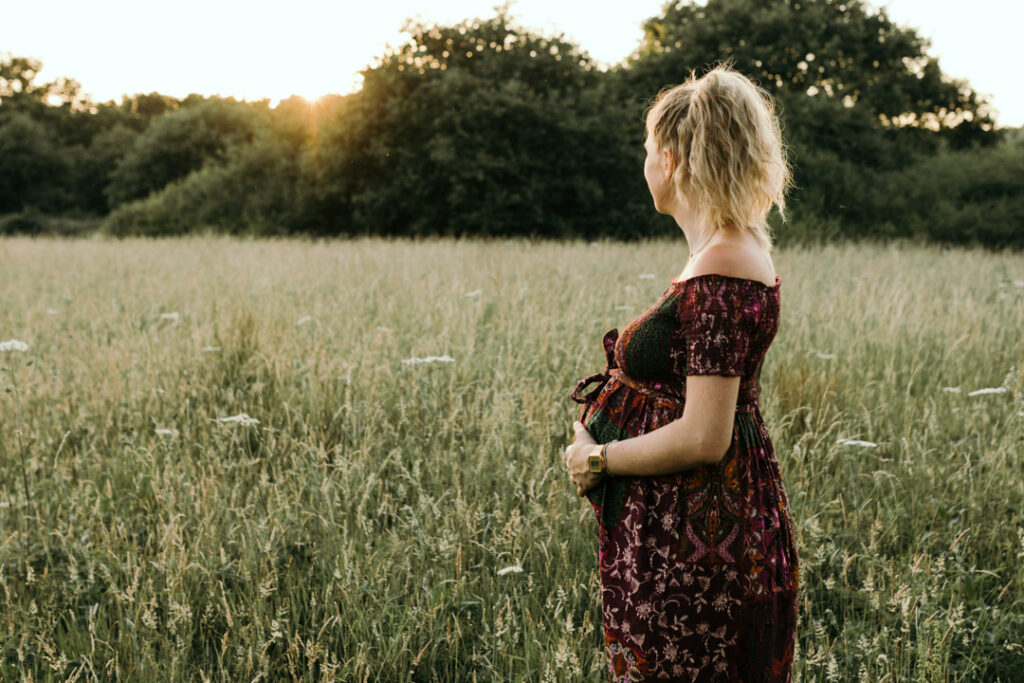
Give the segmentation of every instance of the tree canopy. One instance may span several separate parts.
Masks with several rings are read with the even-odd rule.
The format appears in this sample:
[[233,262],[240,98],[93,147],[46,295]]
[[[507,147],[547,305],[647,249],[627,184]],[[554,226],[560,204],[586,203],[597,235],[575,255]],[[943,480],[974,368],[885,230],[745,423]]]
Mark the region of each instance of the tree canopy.
[[965,82],[944,76],[935,57],[928,55],[929,42],[913,29],[896,25],[882,9],[874,10],[861,0],[708,0],[704,5],[691,1],[666,4],[662,14],[644,22],[642,47],[624,64],[634,84],[643,92],[681,81],[689,71],[725,59],[785,102],[808,97],[832,100],[847,108],[862,108],[883,127],[924,128],[933,131],[958,130],[957,139],[982,137],[994,127],[988,103]]
[[516,25],[505,5],[489,19],[471,19],[450,25],[406,22],[409,40],[389,50],[362,72],[362,89],[343,96],[250,103],[192,94],[182,100],[153,92],[95,105],[81,98],[78,83],[65,79],[38,85],[39,61],[15,56],[0,62],[0,212],[37,209],[105,216],[105,229],[115,234],[175,234],[199,228],[263,234],[515,235],[644,237],[676,231],[674,223],[654,211],[642,172],[645,109],[658,91],[725,61],[775,96],[797,184],[788,202],[790,224],[776,232],[782,239],[907,235],[995,244],[1024,243],[1024,182],[1012,161],[1020,148],[994,127],[987,102],[965,83],[944,76],[925,39],[858,0],[687,0],[670,3],[644,23],[642,45],[621,64],[604,72],[572,41]]

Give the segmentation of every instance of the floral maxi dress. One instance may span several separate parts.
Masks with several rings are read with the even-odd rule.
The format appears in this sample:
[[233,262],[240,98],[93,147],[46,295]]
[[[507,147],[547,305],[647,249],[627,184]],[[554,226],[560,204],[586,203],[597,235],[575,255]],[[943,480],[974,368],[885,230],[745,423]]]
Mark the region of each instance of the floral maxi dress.
[[[621,331],[611,330],[602,339],[607,359],[606,371],[580,381],[571,398],[583,404],[580,419],[598,443],[638,436],[678,419],[683,413],[687,375],[741,376],[731,445],[721,462],[661,476],[608,476],[587,492],[599,527],[599,557],[605,649],[612,681],[789,681],[793,661],[797,607],[798,569],[792,519],[775,452],[758,407],[761,364],[778,328],[781,277],[772,286],[753,280],[710,274],[672,282],[655,304]],[[600,384],[581,398],[580,393],[595,380]]]

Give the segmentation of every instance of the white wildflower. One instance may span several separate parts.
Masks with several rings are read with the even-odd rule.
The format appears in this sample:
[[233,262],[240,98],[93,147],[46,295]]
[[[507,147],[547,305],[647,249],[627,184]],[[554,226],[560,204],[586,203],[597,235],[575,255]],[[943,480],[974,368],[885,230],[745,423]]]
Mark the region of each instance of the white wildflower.
[[0,508],[3,508],[10,507],[10,502],[8,501],[0,501]]
[[424,363],[443,362],[454,362],[453,358],[447,355],[441,356],[430,356],[422,358],[414,357],[402,361],[403,364],[412,365]]
[[620,306],[615,306],[615,310],[621,310],[623,311],[630,310],[631,306],[622,305],[618,305]]
[[166,313],[161,313],[160,318],[165,320],[169,320],[178,321],[180,318],[180,314],[177,312],[168,312]]
[[171,428],[156,428],[155,431],[156,435],[173,436],[171,437],[178,436],[179,433],[177,429]]
[[523,573],[523,568],[519,565],[511,565],[498,570],[497,575],[502,576],[511,573]]
[[836,441],[837,444],[855,446],[873,448],[877,447],[879,445],[877,443],[866,441],[841,438]]
[[991,388],[984,388],[972,391],[967,394],[970,397],[982,395],[999,394],[1005,393],[1008,390],[1004,387],[995,387]]
[[466,293],[464,296],[468,298],[470,297],[474,297],[478,296],[482,294],[482,289],[476,289]]
[[19,351],[23,352],[28,351],[29,345],[22,341],[11,339],[11,340],[0,342],[0,352],[11,351]]
[[657,275],[653,273],[642,273],[638,275],[638,279],[654,279]]
[[58,315],[59,311],[57,309],[51,308],[47,308],[45,312],[49,315]]
[[836,354],[816,352],[815,354],[818,358],[828,360],[834,359],[837,357]]
[[246,426],[250,426],[259,424],[258,420],[249,416],[245,413],[241,413],[235,416],[215,418],[217,422],[226,423],[238,423]]
[[378,326],[376,327],[377,331],[387,332],[391,332],[390,328],[383,326]]
[[214,353],[220,351],[222,347],[216,346],[209,346],[209,345],[202,348],[201,351],[203,353]]
[[1013,286],[1017,288],[1024,288],[1024,280],[1018,280],[1016,279],[1012,281]]
[[957,386],[958,387],[943,387],[941,391],[948,393],[954,393],[958,394],[962,392],[961,387]]

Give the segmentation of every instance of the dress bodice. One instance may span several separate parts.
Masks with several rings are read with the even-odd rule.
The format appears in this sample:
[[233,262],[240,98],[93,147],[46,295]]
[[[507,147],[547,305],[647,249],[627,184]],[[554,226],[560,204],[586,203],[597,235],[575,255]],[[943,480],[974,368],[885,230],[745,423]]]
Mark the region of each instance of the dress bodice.
[[622,331],[612,330],[605,334],[605,346],[608,362],[605,373],[587,378],[577,389],[596,379],[615,379],[640,391],[684,402],[687,375],[721,375],[742,377],[736,406],[738,410],[750,410],[757,406],[760,391],[759,380],[764,357],[777,332],[779,322],[781,277],[777,276],[775,286],[770,286],[758,281],[717,274],[706,274],[672,282],[653,306],[625,326]]

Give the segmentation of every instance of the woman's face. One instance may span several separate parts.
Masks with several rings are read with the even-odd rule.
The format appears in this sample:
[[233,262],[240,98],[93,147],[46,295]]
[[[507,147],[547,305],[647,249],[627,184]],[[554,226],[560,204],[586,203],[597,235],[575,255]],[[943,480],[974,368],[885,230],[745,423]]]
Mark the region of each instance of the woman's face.
[[661,213],[670,213],[675,192],[674,184],[671,177],[671,158],[668,150],[660,150],[648,126],[645,142],[645,148],[647,152],[644,169],[645,177],[657,211]]

